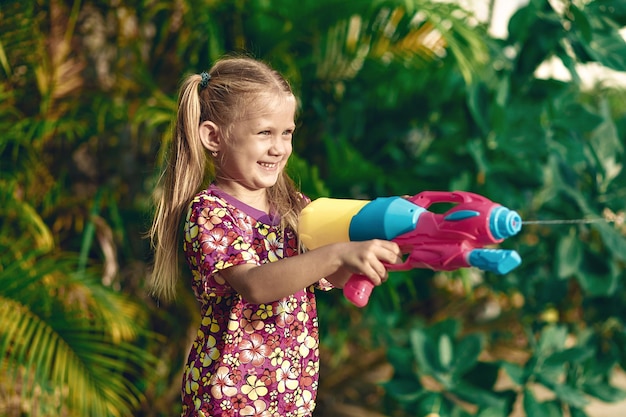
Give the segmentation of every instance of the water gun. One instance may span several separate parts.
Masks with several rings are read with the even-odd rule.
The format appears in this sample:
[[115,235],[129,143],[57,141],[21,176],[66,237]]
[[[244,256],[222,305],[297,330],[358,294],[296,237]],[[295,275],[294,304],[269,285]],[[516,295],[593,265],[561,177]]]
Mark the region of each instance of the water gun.
[[[377,239],[391,240],[398,244],[405,258],[402,263],[385,265],[388,270],[408,270],[416,268],[425,268],[437,271],[448,271],[466,267],[474,267],[499,274],[506,274],[521,264],[521,258],[516,251],[484,247],[498,243],[520,232],[522,222],[519,214],[478,194],[461,191],[448,192],[438,191],[426,191],[410,197],[383,197],[372,200],[362,200],[319,198],[310,203],[301,213],[299,223],[299,235],[305,247],[312,249],[331,243]],[[343,289],[345,297],[358,307],[363,307],[368,303],[373,287],[372,283],[366,276],[352,275]],[[438,214],[427,209],[434,203],[452,203],[453,207],[444,213]]]

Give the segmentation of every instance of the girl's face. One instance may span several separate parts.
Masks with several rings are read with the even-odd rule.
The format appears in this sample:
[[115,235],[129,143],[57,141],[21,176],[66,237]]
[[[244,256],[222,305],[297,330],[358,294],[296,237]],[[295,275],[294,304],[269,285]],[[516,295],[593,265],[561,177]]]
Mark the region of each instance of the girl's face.
[[269,112],[253,116],[247,119],[235,123],[231,131],[230,140],[222,141],[217,184],[225,191],[245,201],[244,197],[257,192],[264,191],[275,184],[281,171],[283,170],[292,151],[292,136],[295,129],[295,122],[296,100],[292,95],[272,100]]

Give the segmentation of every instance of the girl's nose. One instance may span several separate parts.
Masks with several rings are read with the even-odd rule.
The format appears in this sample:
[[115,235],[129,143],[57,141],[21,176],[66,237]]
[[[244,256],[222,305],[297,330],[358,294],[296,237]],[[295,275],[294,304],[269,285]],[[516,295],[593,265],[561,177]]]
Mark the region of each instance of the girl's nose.
[[272,145],[270,149],[270,153],[276,155],[283,155],[289,152],[291,148],[291,142],[281,137],[275,137],[273,141],[272,140]]

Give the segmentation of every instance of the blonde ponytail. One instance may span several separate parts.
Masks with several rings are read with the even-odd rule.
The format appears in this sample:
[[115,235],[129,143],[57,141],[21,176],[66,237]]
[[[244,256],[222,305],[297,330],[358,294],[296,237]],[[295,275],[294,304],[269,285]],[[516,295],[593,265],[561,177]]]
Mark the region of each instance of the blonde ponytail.
[[175,289],[179,273],[180,232],[182,217],[188,205],[203,183],[205,178],[207,162],[205,150],[200,141],[198,129],[201,111],[198,89],[201,79],[200,75],[191,75],[185,79],[180,89],[178,109],[173,140],[169,145],[169,151],[162,176],[155,192],[156,212],[149,234],[155,253],[154,268],[148,286],[150,293],[156,297],[165,301],[171,301],[175,296]]

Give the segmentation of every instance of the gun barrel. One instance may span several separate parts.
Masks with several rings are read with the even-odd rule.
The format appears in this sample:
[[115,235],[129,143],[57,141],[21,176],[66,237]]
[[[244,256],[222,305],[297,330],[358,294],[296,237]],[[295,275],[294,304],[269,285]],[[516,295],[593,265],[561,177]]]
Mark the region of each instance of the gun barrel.
[[502,206],[497,206],[492,210],[490,217],[490,231],[496,239],[505,239],[516,234],[521,230],[522,222],[521,217],[517,212]]

